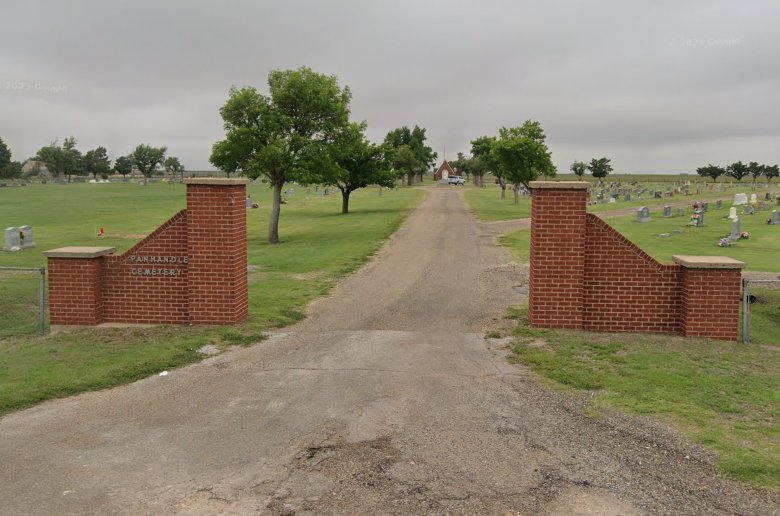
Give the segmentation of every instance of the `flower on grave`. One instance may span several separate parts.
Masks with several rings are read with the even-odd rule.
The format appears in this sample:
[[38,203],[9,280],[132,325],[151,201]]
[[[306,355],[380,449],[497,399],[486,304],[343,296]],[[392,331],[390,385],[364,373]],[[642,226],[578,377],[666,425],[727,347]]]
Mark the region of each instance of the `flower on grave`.
[[721,238],[718,244],[721,247],[729,247],[731,244],[731,242],[729,238]]
[[749,232],[745,231],[744,231],[740,233],[740,238],[743,239],[749,239],[750,235]]

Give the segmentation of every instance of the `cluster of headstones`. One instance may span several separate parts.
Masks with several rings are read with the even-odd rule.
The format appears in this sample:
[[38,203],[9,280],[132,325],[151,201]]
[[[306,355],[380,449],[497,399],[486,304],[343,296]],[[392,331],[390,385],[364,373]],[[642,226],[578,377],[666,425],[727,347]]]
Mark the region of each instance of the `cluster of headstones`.
[[4,251],[18,251],[22,249],[36,247],[33,238],[33,231],[31,226],[25,225],[24,226],[14,227],[9,227],[5,229]]

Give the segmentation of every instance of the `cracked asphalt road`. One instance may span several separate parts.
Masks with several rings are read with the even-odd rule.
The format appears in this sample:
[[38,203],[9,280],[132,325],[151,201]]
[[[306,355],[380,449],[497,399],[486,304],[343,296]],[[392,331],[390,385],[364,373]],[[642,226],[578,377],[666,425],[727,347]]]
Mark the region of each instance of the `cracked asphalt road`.
[[524,368],[506,362],[506,342],[482,337],[508,305],[524,300],[527,271],[495,244],[496,227],[474,221],[456,188],[434,188],[373,262],[340,285],[331,296],[312,305],[310,318],[251,348],[233,350],[190,366],[121,387],[50,402],[0,419],[0,512],[4,514],[725,514],[777,514],[777,495],[718,478],[712,466],[712,457],[659,423],[616,415],[595,419],[582,414],[588,396],[579,399],[544,389]]

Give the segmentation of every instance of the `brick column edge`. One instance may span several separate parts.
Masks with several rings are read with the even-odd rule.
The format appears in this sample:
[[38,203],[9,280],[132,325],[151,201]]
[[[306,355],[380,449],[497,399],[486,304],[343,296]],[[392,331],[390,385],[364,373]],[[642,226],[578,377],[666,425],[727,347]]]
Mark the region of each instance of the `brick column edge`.
[[741,270],[746,263],[728,257],[712,256],[689,256],[677,255],[672,257],[682,268],[680,308],[681,314],[681,333],[687,337],[703,337],[731,341],[739,341],[740,296],[741,290]]
[[115,253],[115,247],[66,247],[44,251],[48,266],[48,289],[50,320],[51,326],[96,326],[104,321],[103,304],[103,264],[105,256]]
[[587,191],[589,183],[580,181],[532,181],[529,185],[532,196],[530,271],[529,276],[529,319],[532,326],[538,327],[582,329],[584,324],[584,284],[587,224],[586,217]]

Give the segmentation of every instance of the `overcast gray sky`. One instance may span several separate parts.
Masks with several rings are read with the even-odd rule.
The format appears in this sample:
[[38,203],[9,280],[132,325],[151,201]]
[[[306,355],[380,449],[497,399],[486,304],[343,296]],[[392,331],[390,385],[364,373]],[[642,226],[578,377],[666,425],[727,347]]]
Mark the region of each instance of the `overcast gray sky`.
[[691,173],[705,163],[725,164],[736,161],[780,162],[780,4],[777,0],[580,1],[308,0],[156,1],[0,0],[0,135],[18,160],[24,160],[54,139],[75,136],[82,151],[106,145],[112,158],[127,153],[139,143],[165,146],[191,170],[213,169],[208,160],[212,144],[224,135],[218,109],[225,102],[230,85],[253,85],[266,92],[268,71],[309,66],[318,72],[335,75],[353,90],[352,118],[369,122],[369,137],[380,142],[388,130],[405,125],[426,127],[430,145],[443,157],[454,158],[459,150],[468,154],[470,139],[533,119],[542,122],[558,171],[567,171],[571,161],[610,156],[617,173]]

